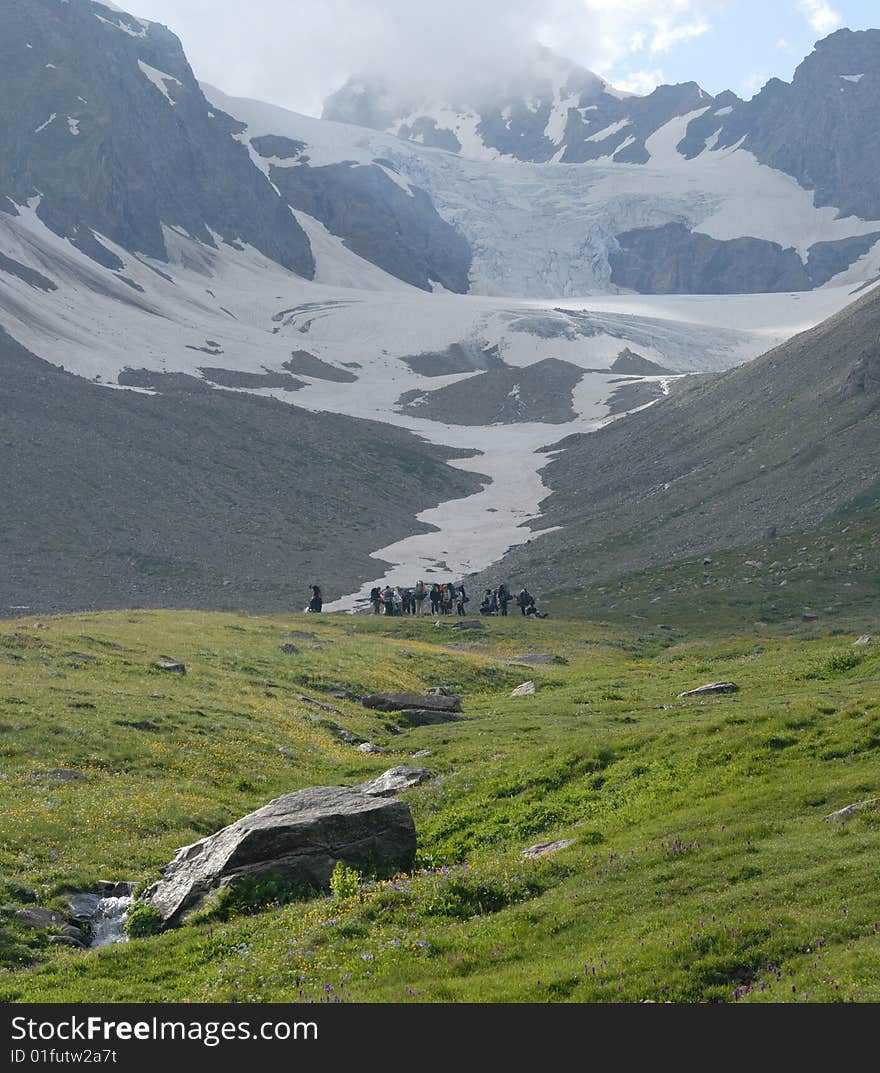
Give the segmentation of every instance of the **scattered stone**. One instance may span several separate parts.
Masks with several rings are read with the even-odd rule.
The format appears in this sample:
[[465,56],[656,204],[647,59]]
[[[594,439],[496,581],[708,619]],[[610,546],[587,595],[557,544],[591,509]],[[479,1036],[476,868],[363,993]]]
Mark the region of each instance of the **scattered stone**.
[[55,679],[66,679],[68,676],[60,672],[54,671],[49,673],[48,677]]
[[49,628],[44,622],[38,622],[33,625],[33,629],[45,630]]
[[296,754],[291,750],[285,747],[279,747],[278,751],[282,755],[291,760],[296,760]]
[[408,709],[400,714],[404,722],[411,726],[438,725],[458,721],[458,717],[452,712],[437,711],[432,709]]
[[26,928],[41,929],[52,927],[61,927],[67,923],[66,917],[58,911],[46,908],[33,906],[16,909],[14,914],[17,921]]
[[484,630],[486,627],[484,623],[478,620],[465,620],[459,622],[451,628],[455,630]]
[[385,749],[370,742],[363,742],[357,747],[360,752],[367,754],[388,755],[388,750]]
[[101,899],[102,894],[90,892],[78,892],[69,896],[67,900],[69,916],[72,920],[79,922],[86,922],[91,920]]
[[326,889],[336,862],[359,869],[411,870],[416,848],[416,833],[409,806],[397,800],[367,795],[351,787],[314,787],[282,796],[210,836],[180,849],[171,863],[162,869],[163,878],[145,891],[142,901],[158,909],[166,926],[178,925],[186,912],[200,906],[209,892],[237,881],[271,875]]
[[338,727],[331,727],[330,732],[347,744],[354,745],[360,745],[364,743],[362,739],[346,729]]
[[318,636],[311,632],[298,630],[290,630],[287,635],[288,637],[292,637],[311,640],[316,640]]
[[704,685],[692,690],[678,694],[679,699],[694,696],[717,694],[725,694],[739,691],[739,686],[731,682],[722,681]]
[[666,631],[670,631],[674,628],[668,624],[663,623],[658,625],[658,629]]
[[411,754],[412,758],[421,758],[426,757],[432,755],[431,750],[427,749],[422,749]]
[[100,894],[101,897],[124,897],[129,896],[133,893],[134,887],[134,883],[127,881],[115,881],[99,880],[96,884],[96,889]]
[[9,652],[3,652],[2,655],[4,659],[11,662],[15,662],[24,661],[25,657],[17,653]]
[[403,711],[414,709],[447,712],[461,712],[461,698],[455,694],[447,695],[430,694],[426,695],[421,695],[410,693],[379,693],[370,695],[362,699],[363,706],[372,709],[386,712]]
[[854,641],[854,646],[863,646],[871,643],[872,639],[872,635],[862,635],[855,643]]
[[703,564],[705,565],[709,565],[712,563],[712,559],[708,557],[707,557],[703,559]]
[[532,681],[528,681],[523,683],[514,689],[511,694],[512,697],[517,697],[536,694],[537,690],[537,685]]
[[49,945],[68,947],[74,949],[86,949],[85,943],[73,937],[66,935],[54,935],[49,938]]
[[281,651],[286,654],[293,655],[298,654],[299,650],[296,646],[291,643],[284,643],[279,646]]
[[825,822],[839,822],[858,812],[880,805],[880,798],[874,798],[852,804],[830,814],[824,817]]
[[552,663],[554,658],[553,654],[549,653],[528,653],[514,656],[513,660],[520,663],[539,664],[545,664]]
[[87,662],[93,662],[96,660],[96,656],[75,651],[66,653],[67,658],[75,659],[75,660]]
[[80,928],[72,924],[65,924],[61,930],[63,935],[79,942],[84,945],[87,945],[87,938],[85,932]]
[[454,691],[444,686],[438,686],[427,689],[427,695],[436,696],[443,696],[450,697],[456,695]]
[[522,851],[521,857],[525,859],[531,859],[550,856],[574,844],[575,839],[564,839],[536,845],[530,847]]
[[802,616],[802,621],[806,623],[810,623],[818,621],[819,616],[814,613],[804,613]]
[[49,773],[49,777],[58,781],[66,782],[71,781],[83,780],[87,777],[82,773],[76,770],[61,768],[52,768]]
[[159,659],[156,664],[157,667],[169,673],[176,673],[182,675],[187,675],[186,667],[184,663],[166,659]]
[[394,795],[400,791],[420,785],[433,777],[433,773],[423,768],[404,766],[399,766],[388,770],[375,779],[356,785],[353,789],[370,796],[388,797]]

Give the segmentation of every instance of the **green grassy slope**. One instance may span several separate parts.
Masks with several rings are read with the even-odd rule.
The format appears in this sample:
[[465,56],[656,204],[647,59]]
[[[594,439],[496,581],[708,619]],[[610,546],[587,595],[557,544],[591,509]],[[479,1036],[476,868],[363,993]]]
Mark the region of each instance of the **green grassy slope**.
[[[880,941],[875,879],[880,813],[869,809],[840,825],[822,820],[830,811],[880,794],[880,644],[853,647],[858,634],[848,626],[796,623],[714,631],[510,618],[461,636],[427,622],[335,616],[257,617],[187,612],[115,612],[0,623],[0,769],[4,807],[0,823],[0,871],[4,876],[0,996],[5,1001],[371,1001],[880,1000]],[[419,837],[418,870],[393,882],[369,882],[346,899],[325,895],[257,910],[214,910],[173,932],[87,953],[49,948],[46,933],[19,931],[9,912],[21,904],[63,905],[63,893],[105,879],[150,880],[176,849],[282,794],[305,786],[358,782],[397,763],[426,764],[439,778],[408,793]],[[354,698],[376,688],[414,689],[445,684],[463,692],[464,722],[407,729],[397,717],[368,711]],[[738,682],[739,694],[678,700],[682,691],[719,678]],[[334,723],[387,748],[388,756],[365,756],[333,735]],[[523,861],[522,849],[558,837],[574,844],[547,860]],[[514,657],[531,651],[553,654],[553,663],[516,667]],[[155,668],[161,655],[186,661],[185,678]],[[510,689],[527,678],[539,683],[536,696],[512,699]],[[57,767],[84,777],[60,781]]]

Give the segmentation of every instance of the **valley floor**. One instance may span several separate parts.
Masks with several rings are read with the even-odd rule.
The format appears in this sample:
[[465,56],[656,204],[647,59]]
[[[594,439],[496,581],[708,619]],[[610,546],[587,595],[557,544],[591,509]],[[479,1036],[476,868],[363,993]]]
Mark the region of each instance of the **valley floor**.
[[[876,902],[878,809],[871,804],[844,820],[827,820],[837,809],[878,798],[877,758],[880,740],[880,645],[855,642],[877,627],[876,608],[812,623],[793,616],[756,627],[752,610],[714,624],[485,619],[481,630],[453,631],[453,623],[336,615],[259,616],[147,611],[73,615],[0,623],[0,746],[2,753],[0,996],[6,1002],[242,1001],[483,1002],[511,1001],[835,1002],[880,1000],[880,930]],[[13,910],[29,904],[63,908],[67,891],[90,889],[98,880],[150,881],[178,849],[290,790],[361,781],[397,764],[424,764],[436,778],[404,795],[413,810],[419,846],[415,871],[387,882],[363,876],[356,892],[267,905],[218,902],[175,931],[86,952],[48,946],[48,933],[21,928]],[[378,689],[421,690],[441,684],[462,694],[462,721],[418,728],[363,707],[357,698]],[[681,698],[680,693],[719,679],[737,683],[734,694]],[[387,755],[366,755],[338,738],[340,728],[387,749]],[[572,842],[552,856],[527,861],[523,849],[560,838]],[[185,677],[158,668],[162,656],[186,662]],[[525,679],[537,683],[535,696],[510,696]]]

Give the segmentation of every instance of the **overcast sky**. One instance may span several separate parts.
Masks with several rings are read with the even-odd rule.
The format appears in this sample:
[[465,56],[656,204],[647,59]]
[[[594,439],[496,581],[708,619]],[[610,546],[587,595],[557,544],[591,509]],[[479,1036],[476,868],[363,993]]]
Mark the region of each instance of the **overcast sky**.
[[324,99],[351,75],[381,72],[393,83],[424,88],[458,87],[472,78],[484,82],[486,75],[513,73],[531,43],[537,40],[631,92],[648,93],[656,84],[695,80],[713,94],[728,88],[749,98],[773,75],[789,81],[794,69],[818,39],[845,25],[855,30],[880,25],[878,0],[250,0],[245,6],[234,0],[116,0],[135,15],[164,23],[180,37],[197,76],[233,95],[253,97],[318,116]]

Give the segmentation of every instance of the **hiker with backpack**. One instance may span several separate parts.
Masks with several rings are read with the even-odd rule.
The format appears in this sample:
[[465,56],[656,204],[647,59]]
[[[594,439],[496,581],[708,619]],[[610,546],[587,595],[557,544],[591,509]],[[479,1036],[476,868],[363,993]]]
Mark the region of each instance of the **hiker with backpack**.
[[467,596],[464,584],[459,584],[457,592],[457,602],[456,609],[459,616],[464,617],[466,614],[466,605],[470,598]]
[[323,601],[321,589],[317,584],[309,586],[312,592],[312,596],[309,602],[307,609],[308,612],[322,612]]
[[533,598],[526,588],[524,586],[520,591],[517,598],[517,602],[523,616],[527,614],[526,608],[533,602]]
[[381,605],[382,601],[381,590],[379,586],[374,586],[371,590],[369,599],[373,609],[373,613],[377,615],[381,613]]
[[436,615],[439,614],[440,602],[441,594],[439,585],[435,582],[431,587],[429,596],[430,600],[430,610],[432,615]]

